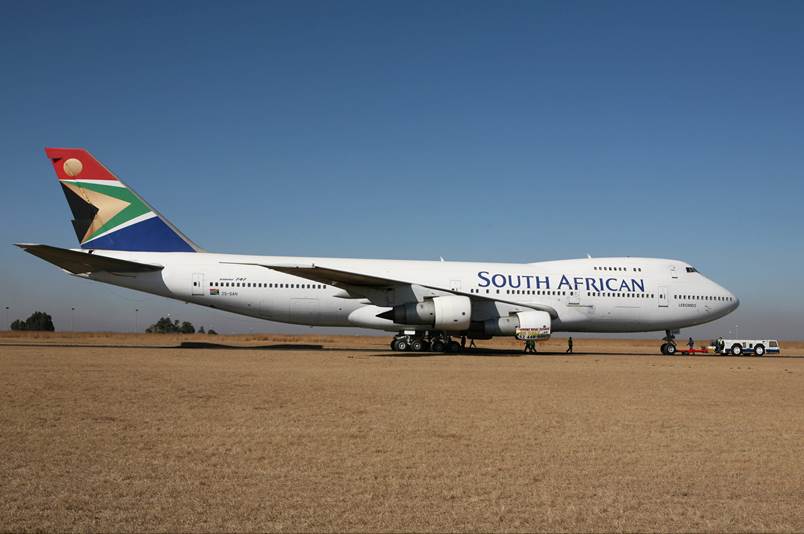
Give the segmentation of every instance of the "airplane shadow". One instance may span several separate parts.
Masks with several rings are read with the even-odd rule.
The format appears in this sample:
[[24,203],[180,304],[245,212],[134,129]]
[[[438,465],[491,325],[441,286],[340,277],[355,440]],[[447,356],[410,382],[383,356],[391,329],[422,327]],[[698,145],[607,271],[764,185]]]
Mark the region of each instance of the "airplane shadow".
[[550,357],[561,356],[569,358],[575,356],[631,356],[660,357],[672,360],[729,358],[740,361],[749,361],[763,359],[804,359],[804,355],[788,355],[755,357],[751,356],[724,356],[712,354],[689,356],[680,355],[664,356],[660,354],[642,353],[600,352],[576,351],[572,353],[561,351],[549,352],[525,353],[520,349],[505,349],[477,348],[467,349],[457,354],[434,352],[404,352],[382,351],[375,348],[357,348],[325,347],[319,344],[303,344],[281,343],[266,345],[232,345],[208,342],[184,341],[179,344],[151,345],[52,343],[54,344],[30,342],[0,343],[0,347],[82,348],[129,349],[160,350],[193,349],[229,350],[239,351],[250,350],[275,351],[308,351],[370,353],[366,357],[387,358],[429,358],[459,356],[480,357]]
[[325,349],[321,344],[279,344],[255,346],[238,345],[231,345],[203,342],[190,342],[186,341],[176,345],[142,345],[108,344],[48,343],[0,343],[0,347],[6,346],[13,347],[67,348],[91,348],[124,349],[166,350],[175,349],[204,349],[227,350],[265,350],[304,351],[339,350],[337,349]]
[[668,356],[660,354],[621,352],[584,352],[576,351],[572,353],[567,353],[563,351],[557,351],[553,352],[541,351],[534,353],[525,353],[521,350],[491,349],[467,349],[460,353],[454,354],[430,352],[395,352],[375,353],[369,357],[386,358],[426,358],[459,356],[482,357],[554,357],[558,356],[570,358],[576,356],[588,356],[603,357],[622,356],[655,357],[665,358],[669,361],[685,361],[689,359],[706,359],[731,358],[740,361],[756,359],[775,359],[779,358],[790,359],[802,359],[804,356],[765,356],[761,357],[743,356],[739,357],[714,355],[716,354],[688,356]]
[[317,344],[291,344],[287,343],[255,346],[245,346],[229,345],[205,342],[184,341],[177,348],[188,349],[205,349],[228,350],[283,350],[290,351],[294,350],[307,351],[317,350],[316,351],[324,350],[323,345]]

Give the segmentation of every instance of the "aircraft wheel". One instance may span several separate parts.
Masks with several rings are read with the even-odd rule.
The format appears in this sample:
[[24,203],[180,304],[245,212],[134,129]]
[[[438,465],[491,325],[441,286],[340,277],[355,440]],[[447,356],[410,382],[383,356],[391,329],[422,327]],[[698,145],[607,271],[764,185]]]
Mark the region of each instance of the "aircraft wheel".
[[757,356],[761,357],[765,355],[765,348],[764,346],[760,344],[761,345],[756,345],[754,349],[754,354]]
[[734,344],[731,348],[731,351],[732,355],[737,356],[741,356],[742,354],[742,346],[738,344]]
[[443,341],[439,340],[434,340],[431,344],[431,350],[434,352],[444,352],[445,350],[445,344]]
[[422,352],[424,349],[424,343],[419,339],[415,339],[411,342],[410,347],[413,352]]
[[660,350],[661,354],[667,355],[666,349],[668,345],[669,344],[665,343],[661,345]]
[[390,347],[392,351],[396,351],[398,350],[397,345],[397,341],[398,340],[394,339],[390,342]]
[[397,351],[403,352],[408,350],[410,345],[409,344],[406,339],[400,339],[396,341],[397,347]]
[[667,355],[671,355],[669,356],[675,355],[676,351],[676,346],[672,344],[668,343],[665,349]]

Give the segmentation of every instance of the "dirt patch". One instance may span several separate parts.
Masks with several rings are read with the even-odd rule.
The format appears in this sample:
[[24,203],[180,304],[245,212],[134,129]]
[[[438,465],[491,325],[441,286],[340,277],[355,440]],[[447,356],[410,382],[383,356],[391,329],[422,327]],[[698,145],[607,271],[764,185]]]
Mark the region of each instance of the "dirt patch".
[[[804,358],[664,357],[655,341],[576,339],[576,350],[587,354],[564,355],[565,342],[558,338],[540,346],[546,354],[523,356],[513,342],[480,343],[485,350],[465,356],[402,357],[387,350],[387,338],[340,336],[194,336],[153,341],[153,336],[135,335],[0,337],[0,481],[0,530],[115,531],[712,531],[804,531],[804,410]],[[178,343],[195,340],[238,346],[180,349]],[[261,350],[276,344],[290,344],[292,349]],[[788,357],[801,350],[782,344]],[[297,350],[297,345],[318,345],[322,348]]]

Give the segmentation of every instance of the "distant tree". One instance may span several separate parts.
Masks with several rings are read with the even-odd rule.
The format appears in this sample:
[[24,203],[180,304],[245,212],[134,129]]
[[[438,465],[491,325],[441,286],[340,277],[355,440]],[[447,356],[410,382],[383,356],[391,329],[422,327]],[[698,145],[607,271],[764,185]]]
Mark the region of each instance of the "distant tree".
[[158,333],[162,334],[167,333],[178,333],[191,334],[195,332],[195,329],[192,323],[186,321],[181,323],[177,320],[172,320],[168,317],[161,317],[157,322],[150,326],[145,331],[148,333]]
[[207,333],[209,335],[218,335],[216,331],[213,329],[209,329]]
[[179,332],[183,334],[191,334],[195,333],[195,329],[193,325],[189,322],[185,321],[181,325],[179,329]]
[[172,322],[169,317],[161,317],[158,321],[147,328],[146,331],[148,333],[157,333],[161,334],[168,333],[174,333],[178,332],[178,321]]
[[204,326],[200,326],[197,332],[200,334],[205,334],[206,332]]
[[29,318],[24,321],[17,319],[10,325],[12,330],[43,331],[55,331],[51,316],[45,312],[35,311]]

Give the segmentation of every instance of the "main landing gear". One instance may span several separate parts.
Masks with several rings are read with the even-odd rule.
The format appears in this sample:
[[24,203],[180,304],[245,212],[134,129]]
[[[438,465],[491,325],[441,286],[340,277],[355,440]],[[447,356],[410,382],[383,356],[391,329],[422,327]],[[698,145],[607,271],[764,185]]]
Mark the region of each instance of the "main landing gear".
[[428,331],[415,333],[405,332],[401,332],[395,336],[391,342],[390,346],[393,351],[402,352],[410,351],[411,352],[441,352],[455,354],[461,352],[462,348],[461,344],[453,340],[442,332],[433,332]]
[[675,340],[675,336],[671,330],[666,330],[666,335],[663,339],[664,343],[662,344],[660,349],[662,354],[671,356],[676,354],[677,348]]

